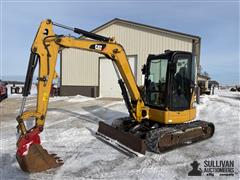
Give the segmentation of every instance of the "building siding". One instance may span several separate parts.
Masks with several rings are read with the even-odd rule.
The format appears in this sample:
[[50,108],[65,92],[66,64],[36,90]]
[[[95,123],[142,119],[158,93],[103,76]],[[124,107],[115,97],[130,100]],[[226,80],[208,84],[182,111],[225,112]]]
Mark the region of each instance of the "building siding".
[[90,52],[77,49],[67,48],[69,49],[64,49],[62,53],[62,76],[61,74],[62,80],[62,85],[67,86],[74,86],[78,85],[85,86],[98,86],[98,63],[99,65],[98,59],[99,55],[95,53]]
[[[192,52],[192,39],[183,37],[169,33],[156,31],[149,29],[145,29],[137,27],[133,25],[129,25],[119,22],[118,22],[103,29],[95,33],[105,36],[110,37],[114,36],[117,42],[121,44],[125,49],[127,55],[137,55],[137,83],[142,84],[141,70],[142,66],[146,61],[148,54],[158,54],[163,53],[165,49],[176,50],[180,50]],[[63,50],[62,55],[62,85],[68,85],[75,86],[79,85],[84,86],[98,86],[99,80],[99,57],[102,57],[102,55],[97,54],[81,50],[68,48]]]

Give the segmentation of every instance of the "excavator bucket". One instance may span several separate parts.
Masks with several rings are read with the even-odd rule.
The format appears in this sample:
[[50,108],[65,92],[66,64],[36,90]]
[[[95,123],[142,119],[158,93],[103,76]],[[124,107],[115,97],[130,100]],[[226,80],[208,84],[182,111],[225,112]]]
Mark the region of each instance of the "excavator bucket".
[[143,139],[140,138],[124,131],[116,128],[105,123],[101,121],[100,120],[98,130],[96,134],[100,139],[107,143],[128,154],[128,155],[141,156],[145,155],[146,149],[146,145]]
[[44,171],[49,169],[54,168],[61,166],[63,162],[60,158],[55,155],[57,154],[49,154],[40,144],[40,138],[37,130],[33,130],[25,135],[20,137],[17,143],[17,149],[16,158],[22,170],[29,173],[38,172]]
[[31,144],[28,150],[27,155],[21,157],[17,152],[16,156],[17,160],[20,166],[23,171],[32,173],[35,172],[39,172],[54,168],[61,166],[63,163],[63,161],[58,157],[56,157],[56,154],[50,154],[39,144]]

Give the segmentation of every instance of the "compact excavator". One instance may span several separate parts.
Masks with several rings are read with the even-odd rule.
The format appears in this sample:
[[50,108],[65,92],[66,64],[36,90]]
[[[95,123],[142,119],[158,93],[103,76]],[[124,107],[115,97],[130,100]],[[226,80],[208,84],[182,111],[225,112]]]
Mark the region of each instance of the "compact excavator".
[[[31,52],[24,86],[22,103],[18,117],[17,117],[19,137],[17,144],[16,158],[22,170],[28,172],[39,172],[58,167],[63,164],[62,160],[54,154],[50,154],[42,147],[39,134],[43,131],[49,102],[49,97],[53,79],[57,77],[55,69],[58,53],[64,48],[75,48],[89,51],[101,54],[113,62],[113,66],[116,71],[123,98],[129,113],[129,117],[124,117],[117,119],[110,125],[100,121],[96,134],[100,139],[113,145],[126,152],[136,155],[144,155],[146,150],[158,153],[173,149],[179,146],[196,142],[212,137],[214,133],[214,126],[212,123],[200,120],[195,120],[196,114],[196,109],[194,105],[195,97],[196,67],[195,59],[193,54],[189,52],[167,50],[162,54],[154,55],[150,54],[147,59],[146,63],[143,67],[142,72],[145,76],[144,86],[140,88],[137,84],[127,58],[124,48],[112,38],[106,37],[77,28],[70,27],[48,20],[41,21],[41,23],[31,48]],[[39,63],[37,90],[37,104],[35,110],[25,110],[25,106],[27,98],[30,93],[34,72]],[[81,35],[79,38],[63,35],[58,35],[54,33],[53,29],[54,25],[74,32]],[[26,122],[32,118],[35,122],[33,127],[27,129]]]

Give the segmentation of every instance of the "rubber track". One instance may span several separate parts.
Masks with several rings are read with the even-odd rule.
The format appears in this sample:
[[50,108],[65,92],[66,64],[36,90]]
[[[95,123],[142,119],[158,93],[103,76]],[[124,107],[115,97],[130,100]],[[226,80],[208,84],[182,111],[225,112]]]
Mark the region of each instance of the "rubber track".
[[183,132],[188,129],[200,127],[209,126],[212,130],[211,134],[209,136],[205,135],[200,137],[196,140],[196,138],[191,140],[193,141],[191,142],[195,142],[210,138],[213,135],[214,131],[214,126],[212,123],[204,121],[199,120],[197,121],[191,122],[178,125],[173,125],[168,127],[164,127],[158,128],[148,132],[146,138],[146,142],[145,140],[148,150],[157,153],[163,152],[163,151],[175,148],[179,146],[181,146],[184,144],[177,144],[164,150],[159,150],[158,142],[159,142],[161,138],[163,138],[166,134],[171,133],[171,134],[178,131],[183,131]]

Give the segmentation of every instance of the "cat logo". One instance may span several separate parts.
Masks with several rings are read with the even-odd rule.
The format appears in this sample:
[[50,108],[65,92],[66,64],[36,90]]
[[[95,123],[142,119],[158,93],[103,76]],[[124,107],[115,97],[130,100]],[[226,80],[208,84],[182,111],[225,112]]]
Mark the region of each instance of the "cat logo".
[[106,46],[106,44],[93,44],[88,48],[97,50],[102,51]]
[[100,50],[102,50],[102,45],[96,44],[95,47],[95,49]]

